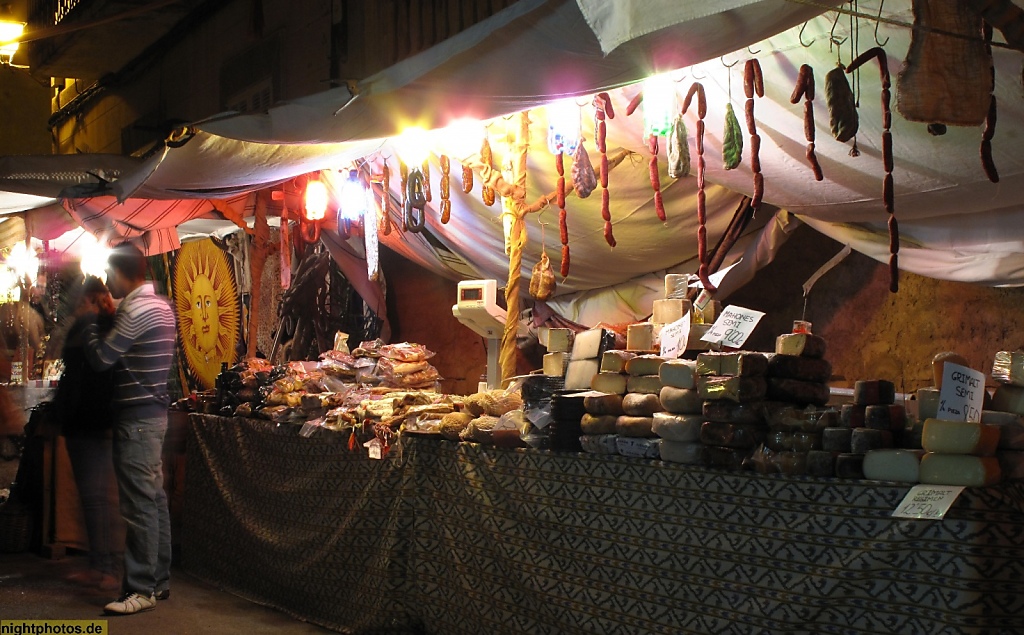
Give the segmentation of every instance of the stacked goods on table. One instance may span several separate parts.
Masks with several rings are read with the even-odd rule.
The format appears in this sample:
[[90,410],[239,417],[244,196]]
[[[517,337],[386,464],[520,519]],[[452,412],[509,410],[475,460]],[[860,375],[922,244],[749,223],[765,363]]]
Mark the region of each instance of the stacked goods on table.
[[999,383],[993,395],[988,410],[982,410],[981,423],[999,426],[1000,438],[996,455],[1004,479],[1011,480],[1024,479],[1024,422],[1021,417],[1024,416],[1024,351],[999,351],[995,355],[991,376]]
[[601,328],[594,328],[576,334],[573,340],[571,356],[565,375],[564,386],[567,391],[589,390],[593,378],[600,370],[600,364],[604,351],[613,348],[615,340],[614,332]]
[[768,359],[763,353],[741,352],[708,352],[699,354],[696,361],[697,388],[698,396],[704,401],[703,414],[705,421],[701,426],[700,441],[706,445],[707,465],[725,469],[740,469],[764,440],[767,430],[763,417],[762,402],[767,392],[767,382],[764,375],[768,366]]
[[654,414],[663,411],[660,400],[661,382],[659,371],[665,360],[657,355],[638,355],[626,361],[625,368],[627,374],[626,391],[622,398],[622,414],[617,417],[615,425],[616,439],[616,447],[618,454],[639,458],[658,458],[660,454],[659,441],[653,430]]
[[[895,403],[895,385],[888,380],[864,380],[855,382],[853,403],[844,405],[841,411],[841,427],[827,427],[823,432],[822,443],[824,452],[833,453],[835,460],[834,475],[843,478],[864,478],[865,455],[876,450],[894,448],[894,440],[899,438],[906,425],[906,417],[904,407]],[[817,464],[813,475],[827,475],[821,464]],[[868,462],[869,466],[874,466],[877,462],[873,456]]]
[[542,370],[544,375],[551,377],[556,377],[564,379],[573,347],[574,334],[572,330],[565,328],[549,328],[542,334],[541,343],[546,347],[547,352],[543,357]]
[[[522,399],[518,392],[510,392],[502,390],[491,390],[470,395],[464,398],[462,402],[463,410],[445,415],[440,422],[439,431],[446,439],[457,441],[473,441],[479,443],[494,444],[494,432],[503,416],[511,412],[522,413]],[[514,428],[516,437],[520,434],[519,425],[521,421],[517,418]],[[499,439],[504,441],[508,435],[499,434]]]
[[661,460],[669,462],[700,465],[706,462],[705,446],[700,440],[701,428],[704,422],[703,403],[697,389],[696,361],[675,359],[666,361],[659,367],[659,375],[662,385],[659,397],[664,411],[654,414],[653,431],[660,439],[659,451]]
[[532,447],[539,449],[550,449],[550,439],[546,430],[552,419],[551,414],[551,401],[555,393],[564,388],[564,381],[562,377],[554,377],[533,374],[524,378],[521,389],[523,408],[524,423],[520,429],[522,441]]
[[591,378],[591,390],[607,394],[601,395],[590,395],[584,398],[585,414],[581,417],[580,427],[581,433],[580,442],[582,451],[601,454],[617,454],[616,438],[616,420],[625,413],[622,408],[623,397],[626,393],[629,376],[626,370],[627,362],[636,357],[636,353],[620,350],[608,350],[603,353],[599,367],[599,372]]

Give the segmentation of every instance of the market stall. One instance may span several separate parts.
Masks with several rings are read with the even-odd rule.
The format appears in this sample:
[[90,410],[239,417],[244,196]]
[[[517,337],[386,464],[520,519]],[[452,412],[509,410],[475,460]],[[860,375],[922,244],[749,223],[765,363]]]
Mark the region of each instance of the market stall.
[[417,625],[433,633],[562,633],[585,632],[743,633],[1016,632],[1023,628],[1022,489],[1018,483],[966,490],[942,521],[896,519],[890,516],[909,486],[889,483],[737,473],[637,459],[531,450],[512,450],[408,436],[382,461],[349,452],[345,436],[324,431],[306,438],[297,427],[247,419],[193,415],[189,440],[183,550],[185,570],[248,598],[344,632]]

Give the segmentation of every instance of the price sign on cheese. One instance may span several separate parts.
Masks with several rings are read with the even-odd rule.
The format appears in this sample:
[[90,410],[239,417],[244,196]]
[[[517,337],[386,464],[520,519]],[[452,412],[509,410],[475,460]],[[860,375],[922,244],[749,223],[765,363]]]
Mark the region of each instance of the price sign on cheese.
[[952,504],[963,490],[964,486],[920,485],[913,486],[893,513],[891,517],[918,519],[941,520]]
[[687,311],[682,318],[663,327],[660,336],[660,357],[668,359],[675,359],[686,350],[691,323],[690,315]]
[[936,418],[953,421],[980,422],[985,388],[985,374],[970,368],[946,361],[944,365],[942,385],[939,397],[939,405]]
[[737,306],[729,306],[722,313],[712,326],[701,339],[713,343],[720,343],[724,346],[735,348],[741,348],[765,313]]

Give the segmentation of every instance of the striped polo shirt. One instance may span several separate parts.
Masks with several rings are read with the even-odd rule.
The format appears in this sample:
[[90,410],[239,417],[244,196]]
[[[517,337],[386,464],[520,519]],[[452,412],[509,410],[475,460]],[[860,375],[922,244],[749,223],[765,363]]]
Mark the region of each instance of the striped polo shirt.
[[99,337],[95,323],[88,325],[85,331],[86,345],[84,349],[91,365],[98,370],[104,370],[121,361],[115,370],[115,403],[122,412],[130,409],[132,416],[141,418],[165,414],[169,401],[168,380],[176,339],[175,315],[167,299],[156,294],[152,283],[145,283],[125,296],[117,309],[113,328],[104,339]]

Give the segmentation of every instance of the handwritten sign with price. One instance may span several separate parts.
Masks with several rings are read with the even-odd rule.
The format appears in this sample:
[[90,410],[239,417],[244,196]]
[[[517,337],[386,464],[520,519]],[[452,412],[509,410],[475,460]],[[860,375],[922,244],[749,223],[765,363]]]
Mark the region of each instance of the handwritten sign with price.
[[708,342],[717,343],[733,348],[741,348],[765,313],[736,306],[731,306],[725,309],[709,330],[701,339]]
[[938,419],[954,421],[980,422],[981,413],[985,389],[985,374],[970,368],[949,362],[945,362],[943,369],[943,379],[939,399],[939,407],[936,415]]
[[675,359],[686,350],[691,324],[690,314],[687,312],[682,318],[663,327],[660,336],[660,357],[667,359]]
[[963,490],[964,486],[920,485],[915,485],[907,494],[892,514],[892,517],[916,519],[941,520],[952,504]]

